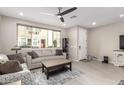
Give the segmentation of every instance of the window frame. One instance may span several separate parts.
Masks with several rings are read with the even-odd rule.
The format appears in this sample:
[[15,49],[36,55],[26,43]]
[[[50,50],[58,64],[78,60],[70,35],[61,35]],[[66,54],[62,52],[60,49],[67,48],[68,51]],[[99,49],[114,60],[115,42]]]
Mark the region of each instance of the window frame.
[[[45,29],[45,30],[52,30],[52,38],[53,38],[53,32],[60,32],[60,47],[51,47],[51,48],[61,48],[62,47],[62,44],[61,43],[62,43],[62,36],[61,36],[61,30],[51,29],[50,28],[44,28],[45,27],[33,26],[33,25],[21,24],[21,23],[18,23],[16,24],[16,29],[17,29],[17,31],[16,31],[16,40],[17,40],[16,44],[17,44],[18,47],[18,26],[27,26],[32,28],[34,27],[34,28]],[[32,34],[31,34],[31,39],[32,39]],[[32,44],[30,48],[34,48],[32,47]],[[48,38],[48,35],[47,35],[47,38]],[[26,46],[25,48],[27,48]],[[46,48],[48,48],[47,46]],[[42,49],[44,49],[43,47]],[[48,33],[47,34],[48,34]],[[48,43],[48,42],[47,43]],[[23,48],[23,47],[22,47]],[[40,47],[41,48],[41,47]]]

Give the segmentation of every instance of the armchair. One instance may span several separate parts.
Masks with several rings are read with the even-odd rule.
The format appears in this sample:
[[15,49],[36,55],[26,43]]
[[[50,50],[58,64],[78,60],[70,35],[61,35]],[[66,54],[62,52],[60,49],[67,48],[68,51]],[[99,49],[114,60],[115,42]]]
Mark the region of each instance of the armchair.
[[1,84],[5,84],[17,81],[17,80],[21,80],[22,85],[30,85],[32,83],[31,74],[31,73],[28,69],[26,64],[24,63],[25,64],[21,64],[21,65],[23,69],[24,70],[19,72],[13,73],[8,74],[0,75],[0,82]]

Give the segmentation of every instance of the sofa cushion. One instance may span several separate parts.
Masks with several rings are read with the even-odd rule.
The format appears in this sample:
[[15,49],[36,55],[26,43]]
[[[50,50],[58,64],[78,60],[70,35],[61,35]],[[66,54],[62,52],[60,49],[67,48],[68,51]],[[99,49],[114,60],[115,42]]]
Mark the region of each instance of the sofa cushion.
[[40,50],[36,49],[38,50],[31,50],[34,51],[38,56],[38,57],[51,56],[57,55],[56,54],[56,50],[54,49],[40,49],[42,50],[38,49]]
[[61,49],[57,49],[56,51],[56,55],[62,55],[62,50]]
[[13,54],[7,55],[10,61],[11,60],[18,60],[21,64],[24,63],[25,63],[25,61],[21,53],[17,54]]
[[5,74],[11,73],[18,72],[22,70],[22,68],[20,64],[17,60],[11,60],[13,61],[8,61],[8,62],[4,64],[0,64],[0,72],[2,75]]
[[38,58],[39,57],[37,53],[34,51],[30,51],[32,52],[28,52],[28,56],[29,54],[32,58],[33,59]]
[[35,63],[33,64],[37,63],[41,63],[42,60],[44,60],[44,57],[40,57],[38,58],[32,59],[32,63]]
[[61,55],[57,56],[46,56],[33,59],[32,58],[32,63],[35,64],[36,63],[40,63],[45,60],[50,60],[55,59],[64,58],[64,56],[59,56]]
[[52,50],[52,53],[55,57],[56,53],[56,50]]
[[42,50],[42,56],[52,56],[53,54],[52,55],[52,50],[48,50],[50,49],[46,50]]

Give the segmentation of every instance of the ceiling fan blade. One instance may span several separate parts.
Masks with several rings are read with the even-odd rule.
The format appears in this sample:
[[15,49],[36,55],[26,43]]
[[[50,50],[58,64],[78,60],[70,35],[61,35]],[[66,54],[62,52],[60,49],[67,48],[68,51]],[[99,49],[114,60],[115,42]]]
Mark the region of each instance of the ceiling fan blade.
[[56,15],[48,13],[41,12],[40,14],[43,15],[54,16]]
[[63,12],[58,14],[58,15],[62,15],[61,16],[69,13],[77,9],[77,7],[72,7],[74,8],[71,8]]
[[64,18],[62,17],[60,17],[60,19],[63,23],[64,22]]

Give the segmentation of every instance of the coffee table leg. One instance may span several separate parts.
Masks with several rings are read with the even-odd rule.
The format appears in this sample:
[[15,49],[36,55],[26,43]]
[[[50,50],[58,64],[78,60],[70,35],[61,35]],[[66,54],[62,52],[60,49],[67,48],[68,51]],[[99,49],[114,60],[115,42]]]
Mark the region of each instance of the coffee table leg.
[[42,63],[42,74],[44,71],[44,65]]
[[47,81],[49,78],[49,70],[47,68],[47,73],[46,71],[47,77]]
[[72,64],[70,62],[70,71],[72,71]]

